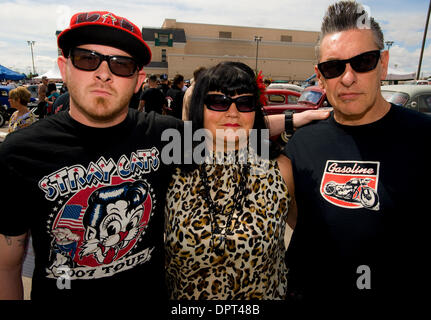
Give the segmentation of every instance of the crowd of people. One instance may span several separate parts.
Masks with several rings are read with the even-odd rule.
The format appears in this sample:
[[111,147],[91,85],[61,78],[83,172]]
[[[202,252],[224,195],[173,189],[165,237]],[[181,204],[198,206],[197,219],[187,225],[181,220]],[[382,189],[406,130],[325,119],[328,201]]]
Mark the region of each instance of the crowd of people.
[[[378,23],[369,16],[369,28],[358,28],[357,20],[362,17],[359,3],[340,0],[329,7],[324,17],[317,49],[318,63],[315,68],[318,84],[325,90],[334,112],[311,112],[266,116],[262,112],[263,79],[244,63],[227,61],[208,68],[196,68],[192,86],[185,91],[184,76],[176,75],[170,88],[166,76],[148,76],[148,87],[143,87],[146,66],[152,55],[137,26],[127,19],[105,11],[79,13],[72,16],[69,27],[57,37],[62,54],[58,60],[59,69],[68,88],[65,110],[10,134],[0,148],[0,178],[9,185],[0,191],[0,197],[6,202],[19,204],[11,211],[2,211],[0,229],[0,299],[22,299],[21,266],[26,240],[31,232],[36,260],[32,283],[32,300],[93,301],[97,300],[162,301],[169,299],[217,299],[221,300],[276,299],[304,305],[320,305],[335,309],[345,304],[387,306],[399,301],[405,303],[420,301],[426,273],[424,260],[429,247],[426,235],[427,182],[431,178],[422,141],[430,139],[431,117],[388,103],[380,93],[380,82],[387,74],[389,52],[384,50],[383,34]],[[296,129],[285,149],[268,137]],[[166,161],[168,153],[178,147],[182,150],[180,162]],[[288,225],[294,230],[290,246],[285,248],[285,233]],[[166,132],[182,132],[178,140],[166,140]],[[25,104],[25,95],[15,95],[16,104]],[[55,97],[47,85],[46,99]],[[17,118],[28,110],[18,107]]]

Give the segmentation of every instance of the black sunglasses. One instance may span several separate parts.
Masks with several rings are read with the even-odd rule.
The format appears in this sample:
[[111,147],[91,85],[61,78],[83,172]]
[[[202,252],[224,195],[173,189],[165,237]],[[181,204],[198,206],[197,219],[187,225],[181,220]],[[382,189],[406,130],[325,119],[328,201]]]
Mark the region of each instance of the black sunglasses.
[[122,77],[128,77],[133,75],[138,69],[138,64],[136,60],[130,57],[125,56],[109,55],[103,55],[95,51],[79,48],[74,48],[70,50],[70,56],[73,66],[80,70],[89,71],[93,71],[97,69],[103,61],[107,61],[109,68],[113,74]]
[[214,111],[223,112],[227,111],[234,102],[236,107],[239,112],[251,112],[256,111],[256,100],[254,96],[241,96],[236,98],[232,98],[228,96],[220,94],[207,94],[204,100],[204,102],[207,108]]
[[344,73],[347,63],[349,63],[354,71],[361,73],[368,72],[376,68],[378,61],[380,57],[380,50],[374,50],[360,54],[349,59],[341,60],[334,60],[323,62],[318,64],[318,68],[322,74],[326,79],[330,79],[338,77]]

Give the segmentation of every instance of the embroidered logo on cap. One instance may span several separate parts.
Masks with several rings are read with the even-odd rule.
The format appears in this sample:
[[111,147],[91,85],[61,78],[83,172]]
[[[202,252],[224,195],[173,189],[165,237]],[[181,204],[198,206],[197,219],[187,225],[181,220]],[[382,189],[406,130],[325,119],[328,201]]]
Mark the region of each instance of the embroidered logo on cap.
[[94,22],[93,23],[111,24],[114,26],[118,26],[134,33],[137,33],[132,23],[128,20],[124,18],[115,16],[114,14],[107,12],[109,13],[102,14],[98,12],[89,12],[85,13],[77,14],[75,24]]

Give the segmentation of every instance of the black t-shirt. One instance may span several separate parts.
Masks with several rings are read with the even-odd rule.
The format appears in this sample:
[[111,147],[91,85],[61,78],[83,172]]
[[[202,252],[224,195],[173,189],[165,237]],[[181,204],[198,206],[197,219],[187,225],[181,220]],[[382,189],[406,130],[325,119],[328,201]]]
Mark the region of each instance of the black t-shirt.
[[121,124],[108,128],[94,128],[85,126],[72,119],[68,112],[62,112],[9,135],[0,147],[0,178],[2,182],[0,197],[3,203],[9,203],[11,210],[1,210],[0,233],[12,236],[31,231],[35,255],[35,267],[32,286],[32,299],[64,299],[87,301],[102,300],[156,300],[164,297],[163,228],[163,210],[167,186],[171,176],[171,168],[161,161],[162,148],[167,142],[160,141],[163,129],[176,128],[182,133],[183,123],[174,118],[151,113],[140,113],[135,110],[129,110],[128,116]]
[[134,109],[138,109],[139,107],[140,102],[140,98],[143,92],[142,87],[141,87],[138,92],[133,94],[129,103],[129,108]]
[[173,88],[170,88],[166,94],[167,104],[168,102],[168,107],[173,110],[168,114],[180,119],[182,118],[182,112],[184,93],[186,93],[177,87],[176,88],[172,87]]
[[144,107],[146,112],[154,111],[160,114],[162,114],[163,105],[165,104],[165,97],[161,90],[156,88],[148,88],[142,92],[140,99],[145,101],[145,105]]
[[171,87],[167,84],[160,84],[158,87],[158,89],[162,91],[162,93],[166,96],[167,93],[170,88]]
[[422,269],[425,252],[429,252],[429,233],[423,229],[426,217],[429,213],[427,195],[431,178],[429,167],[428,146],[431,140],[431,117],[407,109],[392,105],[390,110],[382,119],[370,124],[358,126],[347,126],[337,123],[332,116],[326,120],[314,123],[298,130],[286,146],[286,154],[292,162],[298,211],[298,219],[286,257],[290,270],[290,291],[312,301],[327,301],[334,303],[344,300],[382,301],[391,297],[416,297],[419,293],[418,289],[425,274]]

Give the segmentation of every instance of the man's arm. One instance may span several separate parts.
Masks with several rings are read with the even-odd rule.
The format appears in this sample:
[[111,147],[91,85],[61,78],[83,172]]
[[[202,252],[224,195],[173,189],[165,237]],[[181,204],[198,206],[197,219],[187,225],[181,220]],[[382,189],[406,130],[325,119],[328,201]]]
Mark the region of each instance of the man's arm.
[[0,234],[0,300],[23,300],[23,287],[21,275],[22,265],[23,260],[27,244],[27,240],[28,234],[24,234],[19,236],[7,236]]
[[[294,128],[298,128],[312,121],[317,120],[321,120],[325,119],[329,116],[330,112],[326,110],[309,110],[302,112],[293,114],[293,124]],[[278,115],[273,115],[265,116],[268,122],[269,130],[269,136],[275,136],[280,134],[285,131],[285,114],[276,114]]]
[[292,165],[290,159],[283,155],[280,155],[277,159],[278,165],[283,179],[287,185],[289,194],[291,198],[289,205],[287,221],[288,225],[293,229],[295,228],[297,219],[297,208],[295,198],[295,186],[294,182]]

